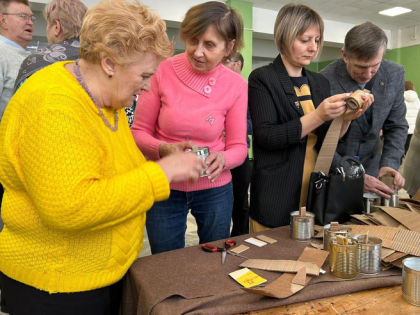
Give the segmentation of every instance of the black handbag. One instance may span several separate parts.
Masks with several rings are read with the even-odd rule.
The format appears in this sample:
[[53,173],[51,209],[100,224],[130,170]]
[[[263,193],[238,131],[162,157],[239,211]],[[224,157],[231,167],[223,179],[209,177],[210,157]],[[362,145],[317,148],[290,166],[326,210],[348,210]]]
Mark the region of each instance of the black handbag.
[[[360,161],[350,156],[344,156],[340,161],[339,166],[333,174],[327,175],[322,172],[313,172],[310,178],[307,203],[307,211],[311,212],[315,214],[315,223],[321,225],[329,224],[333,221],[344,223],[350,220],[350,215],[363,213],[364,209],[363,197],[364,185],[364,169]],[[350,160],[360,167],[362,173],[360,177],[355,178],[351,178],[346,175],[344,171],[344,163]]]

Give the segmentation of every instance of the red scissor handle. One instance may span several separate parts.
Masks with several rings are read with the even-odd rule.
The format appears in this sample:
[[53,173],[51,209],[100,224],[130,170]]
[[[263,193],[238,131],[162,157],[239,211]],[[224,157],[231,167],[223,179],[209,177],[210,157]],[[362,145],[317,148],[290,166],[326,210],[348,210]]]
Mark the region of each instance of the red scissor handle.
[[236,245],[236,241],[231,239],[229,239],[225,241],[225,248],[228,249],[235,246]]
[[219,252],[223,251],[223,249],[212,245],[206,244],[204,244],[201,246],[204,251],[209,252]]

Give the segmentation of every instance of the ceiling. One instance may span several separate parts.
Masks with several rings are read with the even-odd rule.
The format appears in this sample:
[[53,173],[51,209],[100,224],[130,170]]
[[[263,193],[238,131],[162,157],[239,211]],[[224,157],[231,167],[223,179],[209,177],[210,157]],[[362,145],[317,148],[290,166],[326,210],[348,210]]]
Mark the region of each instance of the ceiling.
[[[420,25],[420,0],[299,0],[294,2],[306,4],[319,13],[323,19],[348,23],[354,24],[358,24],[369,21],[384,29],[393,30],[406,28]],[[284,5],[294,0],[249,0],[256,7],[278,11]],[[408,8],[412,10],[412,12],[393,17],[381,15],[377,12],[391,8],[396,6]]]

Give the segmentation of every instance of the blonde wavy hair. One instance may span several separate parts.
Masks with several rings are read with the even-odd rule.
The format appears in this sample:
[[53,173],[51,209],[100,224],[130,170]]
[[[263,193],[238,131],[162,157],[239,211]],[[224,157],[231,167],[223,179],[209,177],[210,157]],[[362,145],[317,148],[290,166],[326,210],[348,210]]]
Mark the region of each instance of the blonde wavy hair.
[[62,36],[60,40],[74,39],[79,37],[80,30],[82,26],[83,19],[86,13],[87,8],[81,1],[77,0],[54,0],[47,4],[43,12],[43,14],[48,24],[48,25],[52,25],[56,19],[59,21],[62,27]]
[[93,63],[99,63],[105,57],[110,58],[113,62],[122,66],[126,66],[136,61],[136,59],[139,53],[149,52],[154,53],[160,61],[173,55],[173,44],[170,42],[166,33],[166,25],[156,12],[150,10],[138,1],[134,1],[130,3],[124,0],[103,0],[89,9],[85,16],[80,34],[80,44],[79,57]]

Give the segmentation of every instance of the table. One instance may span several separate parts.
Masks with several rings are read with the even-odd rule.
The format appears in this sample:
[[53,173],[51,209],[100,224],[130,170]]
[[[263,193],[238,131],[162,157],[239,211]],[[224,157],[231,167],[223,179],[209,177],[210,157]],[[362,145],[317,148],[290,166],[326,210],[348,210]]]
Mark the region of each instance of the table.
[[269,309],[251,312],[246,315],[275,315],[282,314],[305,315],[312,315],[316,314],[331,315],[341,314],[352,315],[357,315],[361,314],[366,315],[391,314],[393,315],[400,314],[408,315],[420,313],[420,308],[412,305],[403,300],[401,290],[401,286],[390,287],[375,289],[319,299],[311,301],[298,303]]
[[[221,253],[209,253],[202,251],[200,245],[187,248],[141,258],[132,265],[124,281],[123,307],[122,314],[126,315],[161,314],[165,315],[180,314],[235,314],[243,312],[250,312],[319,299],[366,290],[401,285],[402,280],[401,270],[393,268],[374,276],[359,275],[356,279],[349,281],[340,281],[332,277],[328,272],[324,275],[313,278],[303,290],[285,299],[270,298],[246,292],[242,290],[240,285],[227,275],[231,272],[237,270],[244,259],[228,255],[224,266],[221,265]],[[242,254],[250,258],[273,259],[287,259],[296,260],[309,243],[301,243],[291,240],[288,226],[257,233],[236,237],[237,245],[245,244],[251,248]],[[278,240],[277,243],[259,248],[244,242],[245,238],[262,234]],[[262,270],[253,270],[267,280],[267,284],[277,279],[281,274]],[[211,243],[218,246],[223,246],[224,240]],[[328,261],[324,264],[323,269],[330,270]]]

